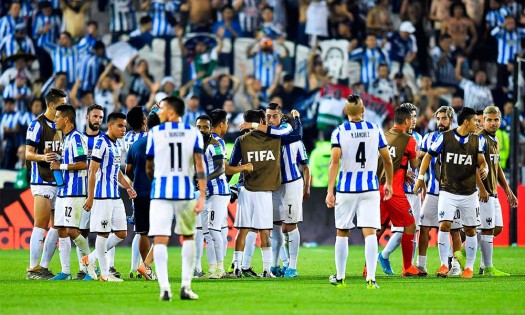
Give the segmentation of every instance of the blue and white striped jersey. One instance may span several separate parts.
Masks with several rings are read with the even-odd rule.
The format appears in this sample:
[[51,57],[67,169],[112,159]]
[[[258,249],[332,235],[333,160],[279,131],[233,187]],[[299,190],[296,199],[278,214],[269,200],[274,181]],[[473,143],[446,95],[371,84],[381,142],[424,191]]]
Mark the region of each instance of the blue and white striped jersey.
[[375,191],[379,189],[379,184],[377,176],[378,154],[378,150],[387,146],[386,139],[381,128],[374,124],[367,121],[355,122],[347,121],[339,126],[333,131],[331,139],[332,147],[339,147],[341,150],[340,172],[336,191],[344,193],[358,193],[370,191]]
[[101,131],[96,135],[87,135],[86,131],[82,134],[86,137],[87,147],[87,157],[88,165],[91,161],[91,158],[92,152],[98,139],[105,134],[105,133]]
[[20,18],[15,19],[9,14],[8,14],[1,18],[0,19],[0,38],[4,38],[15,33],[15,28],[16,24],[21,23],[24,21]]
[[242,7],[238,14],[239,22],[244,33],[252,33],[252,36],[257,26],[258,20],[258,7],[262,1],[259,0],[243,0]]
[[153,27],[152,32],[153,36],[157,37],[166,36],[174,36],[174,28],[169,24],[166,16],[166,12],[168,12],[175,16],[178,12],[181,5],[180,1],[168,0],[170,1],[158,0],[152,0],[150,12],[153,22]]
[[302,178],[302,174],[300,170],[300,165],[308,164],[308,157],[304,145],[302,141],[297,141],[292,143],[283,145],[281,147],[281,181],[284,185],[284,183],[292,182],[298,179]]
[[258,79],[263,87],[266,88],[270,87],[275,79],[275,75],[277,67],[279,63],[280,57],[279,53],[275,52],[269,53],[265,53],[260,51],[255,54],[253,58],[254,75],[256,79]]
[[79,56],[86,50],[82,50],[75,46],[67,47],[59,46],[53,43],[45,42],[43,47],[50,53],[53,63],[53,73],[62,72],[66,72],[68,76],[68,83],[73,84],[76,80],[77,63],[79,59]]
[[143,137],[148,135],[149,134],[145,131],[141,131],[138,133],[134,131],[131,130],[126,133],[123,139],[123,140],[125,144],[125,150],[126,152],[130,150],[129,149],[134,142]]
[[107,134],[103,134],[97,141],[91,155],[93,161],[100,163],[100,167],[96,174],[96,181],[94,199],[116,199],[120,198],[120,195],[118,183],[118,177],[120,170],[121,161],[123,148],[120,142],[111,140]]
[[484,85],[480,85],[471,80],[463,79],[459,82],[459,87],[463,89],[464,93],[464,106],[472,108],[476,110],[482,110],[486,107],[494,104],[492,93],[489,87]]
[[92,91],[94,90],[100,74],[100,68],[102,63],[102,59],[94,54],[88,53],[81,56],[78,62],[77,73],[77,77],[82,79],[80,86],[80,90],[85,91]]
[[[59,16],[55,15],[47,16],[40,12],[35,18],[33,25],[33,37],[36,41],[37,46],[42,47],[45,42],[49,42],[53,43],[57,42],[59,37],[61,25],[61,20]],[[50,26],[49,30],[45,33],[39,35],[39,32],[43,29],[46,24],[49,24]]]
[[[418,132],[414,131],[413,130],[412,135],[416,141],[416,151],[420,151],[421,150],[422,142],[422,137]],[[405,193],[414,193],[414,185],[407,185],[405,182],[404,185],[404,189]],[[408,169],[417,175],[419,174],[418,170],[419,168],[414,169],[409,166],[411,165],[408,165]]]
[[361,60],[361,82],[365,84],[369,84],[378,77],[378,72],[377,72],[379,64],[384,63],[390,63],[386,56],[381,49],[378,48],[371,50],[367,48],[357,48],[350,53],[349,60]]
[[[433,67],[436,75],[436,81],[441,84],[457,85],[459,82],[455,76],[455,60],[453,56],[450,52],[446,52],[442,50],[438,45],[432,49],[431,54],[433,63]],[[447,55],[446,59],[444,63],[440,63],[441,58],[445,54]]]
[[[432,157],[427,172],[427,179],[428,179],[426,184],[427,188],[427,193],[434,195],[439,195],[439,180],[436,173],[436,167],[439,167],[438,162],[438,157]],[[434,131],[434,132],[426,134],[423,138],[420,148],[421,151],[428,153],[433,142],[435,142],[440,135],[439,131]]]
[[148,134],[148,139],[146,153],[148,159],[153,159],[154,163],[154,178],[152,184],[150,199],[181,200],[194,199],[195,192],[194,183],[194,153],[203,154],[203,139],[201,134],[196,128],[189,125],[175,122],[165,122],[151,129]]
[[[17,86],[16,81],[5,86],[1,96],[4,98],[12,98],[16,100],[17,109],[20,113],[25,113],[27,110],[29,99],[32,95],[31,89],[26,85],[19,87]],[[25,96],[25,98],[17,100],[17,96]]]
[[502,5],[499,9],[493,10],[491,9],[486,15],[485,19],[488,24],[489,24],[490,28],[494,28],[501,25],[504,21],[506,16],[510,14],[509,10],[506,6]]
[[35,49],[31,40],[27,35],[23,39],[17,40],[14,35],[10,35],[2,38],[0,45],[0,53],[8,57],[14,55],[20,51],[22,51],[28,54],[35,55]]
[[[471,137],[479,137],[478,148],[478,153],[484,153],[486,145],[486,140],[482,135],[470,134],[466,136],[462,136],[457,133],[457,128],[452,130],[455,138],[460,144],[464,144],[468,142]],[[431,145],[428,152],[433,156],[438,156],[442,151],[443,146],[444,142],[444,138],[441,133],[437,138]]]
[[34,119],[38,116],[29,111],[19,115],[19,122],[20,126],[22,126],[26,128],[28,128],[31,123]]
[[[82,135],[82,134],[74,128],[71,132],[63,137],[62,150],[62,159],[61,164],[71,164],[83,161],[87,161],[87,148],[86,137]],[[78,170],[74,171],[66,170],[62,170],[62,176],[64,180],[64,186],[60,187],[58,193],[58,197],[79,197],[86,196],[87,192],[87,182],[88,170]]]
[[78,50],[81,51],[90,52],[97,40],[96,38],[89,34],[85,36],[78,42],[77,47]]
[[260,31],[265,34],[263,35],[265,36],[274,40],[275,40],[283,36],[286,36],[286,33],[283,31],[281,26],[277,24],[270,22],[271,23],[266,23],[262,25]]
[[129,32],[133,30],[137,27],[136,22],[135,11],[133,7],[133,0],[114,0],[110,2],[109,6],[110,10],[110,32]]
[[521,39],[525,37],[525,28],[518,28],[511,32],[508,31],[504,28],[498,26],[491,31],[491,35],[497,39],[498,43],[498,51],[497,64],[506,64],[513,61],[516,54],[520,54],[521,50]]
[[201,116],[206,114],[203,110],[199,109],[195,112],[188,111],[187,109],[186,109],[182,118],[182,123],[188,125],[195,126],[197,117]]
[[[38,144],[41,140],[42,131],[42,127],[39,121],[35,119],[31,123],[26,133],[26,144],[37,148]],[[43,180],[40,176],[38,170],[37,162],[31,161],[31,184],[42,185],[56,185],[56,182],[48,182]],[[46,143],[46,147],[51,147],[54,151],[58,151],[59,144],[51,143]],[[56,129],[55,123],[45,117],[44,117],[48,126],[54,129]]]
[[0,139],[5,140],[4,129],[4,128],[13,129],[20,123],[21,117],[22,116],[19,112],[15,111],[11,112],[5,112],[1,114],[0,123]]
[[[216,134],[212,134],[213,139],[217,140],[220,144],[209,144],[205,149],[204,155],[204,159],[207,175],[213,173],[216,169],[214,163],[216,161],[221,161],[223,164],[226,157],[226,153],[224,141]],[[229,195],[230,191],[229,186],[225,173],[223,173],[218,177],[207,182],[206,194],[207,196],[214,195]]]

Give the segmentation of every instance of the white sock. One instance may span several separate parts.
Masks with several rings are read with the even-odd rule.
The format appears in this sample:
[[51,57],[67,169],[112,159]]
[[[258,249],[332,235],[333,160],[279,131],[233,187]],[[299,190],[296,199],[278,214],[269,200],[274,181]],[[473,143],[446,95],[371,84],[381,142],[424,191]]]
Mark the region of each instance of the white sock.
[[412,261],[414,261],[416,257],[417,248],[419,236],[419,231],[416,231],[415,235],[414,233],[413,246]]
[[263,270],[269,272],[270,270],[271,265],[272,261],[272,248],[270,247],[261,247],[262,258]]
[[477,237],[475,236],[471,236],[473,237],[466,236],[465,246],[466,256],[466,261],[465,268],[470,268],[468,269],[473,270],[473,267],[475,260],[477,252]]
[[[115,256],[115,247],[110,247],[112,248],[108,248],[107,251],[106,255],[107,259],[108,268],[110,267],[114,267],[115,263],[114,264]],[[113,234],[109,234],[111,235],[107,238],[112,237],[110,236],[115,234]]]
[[[113,234],[114,233],[110,234],[107,240],[107,248],[109,254],[109,250],[116,247],[123,239],[122,239]],[[114,267],[114,263],[109,266]]]
[[135,235],[132,242],[131,251],[131,264],[130,268],[132,271],[136,271],[141,262],[141,257],[139,247],[139,243],[141,238],[141,234],[135,234]]
[[211,230],[210,229],[210,234],[212,239],[213,239],[214,248],[216,260],[216,266],[218,270],[224,271],[224,262],[223,264],[224,258],[224,250],[223,248],[224,244],[221,231]]
[[298,229],[297,228],[292,231],[288,233],[288,250],[290,257],[289,264],[289,268],[293,269],[297,269],[297,263],[299,251],[300,243],[300,233]]
[[204,244],[204,237],[203,232],[201,229],[197,229],[195,234],[196,254],[196,259],[195,268],[198,272],[202,271],[202,262],[201,264],[202,259]]
[[482,260],[483,264],[481,267],[484,269],[488,267],[493,267],[493,263],[492,259],[493,255],[493,242],[494,236],[492,235],[481,235],[481,248]]
[[426,269],[426,264],[427,256],[423,256],[419,255],[418,258],[417,266],[420,267],[424,267],[422,268]]
[[482,241],[481,236],[482,238],[481,230],[477,230],[477,234],[478,248],[481,252],[480,259],[480,268],[484,269],[485,267],[485,265],[483,253]]
[[274,223],[271,235],[272,239],[271,247],[272,251],[272,255],[271,266],[274,267],[280,267],[279,260],[281,248],[283,244],[283,237],[281,229],[282,229],[281,225],[275,225]]
[[34,227],[31,235],[30,242],[30,269],[31,269],[38,265],[38,261],[40,257],[44,240],[45,229],[40,228],[38,227]]
[[367,268],[367,272],[366,281],[370,280],[375,281],[375,276],[377,264],[378,243],[377,236],[375,234],[365,237],[365,257]]
[[79,258],[79,262],[80,270],[86,271],[86,267],[82,264],[81,259],[83,256],[88,255],[90,254],[90,250],[88,242],[82,235],[80,235],[75,239],[73,241],[76,246],[77,257]]
[[202,234],[204,234],[204,239],[206,243],[206,250],[207,260],[210,267],[210,272],[214,272],[217,260],[215,252],[215,248],[214,241],[209,231]]
[[252,258],[255,248],[257,233],[253,232],[254,231],[249,231],[246,236],[245,242],[245,246],[242,261],[242,269],[249,269],[251,266],[251,262]]
[[233,260],[234,269],[236,268],[240,268],[242,263],[243,257],[243,251],[234,251]]
[[69,237],[64,237],[66,238],[59,238],[59,246],[60,244],[59,253],[60,261],[62,269],[62,273],[67,274],[71,274],[70,265],[71,246],[71,242]]
[[381,253],[382,257],[385,259],[389,259],[391,253],[397,249],[400,246],[403,233],[396,232],[391,235],[391,236],[385,247]]
[[438,231],[438,247],[441,265],[449,266],[448,265],[448,260],[450,249],[450,232],[448,232]]
[[452,269],[459,269],[461,268],[458,260],[454,257],[452,259],[451,265]]
[[288,267],[289,263],[289,252],[287,248],[286,249],[288,238],[288,233],[283,233],[284,239],[283,246],[281,246],[280,255],[279,255],[283,265],[284,268],[284,266]]
[[222,260],[224,261],[226,257],[227,253],[228,245],[228,234],[229,230],[228,227],[225,227],[221,229],[221,234],[223,241],[223,258]]
[[168,275],[168,255],[167,246],[163,244],[155,244],[153,251],[155,262],[155,271],[161,291],[166,291],[171,292],[170,287]]
[[184,240],[182,246],[182,276],[181,287],[191,287],[191,281],[193,274],[195,258],[195,253],[196,249],[194,240]]
[[41,260],[40,265],[45,268],[48,268],[50,262],[56,249],[58,240],[58,233],[57,229],[53,228],[50,228],[44,242],[43,254]]
[[336,236],[335,247],[335,257],[336,269],[337,273],[336,278],[339,280],[345,278],[346,270],[346,265],[348,254],[348,237],[344,237]]
[[109,274],[109,269],[107,253],[107,248],[108,238],[105,238],[99,235],[98,235],[96,239],[95,246],[95,251],[96,251],[100,267],[100,272],[103,277],[107,277]]

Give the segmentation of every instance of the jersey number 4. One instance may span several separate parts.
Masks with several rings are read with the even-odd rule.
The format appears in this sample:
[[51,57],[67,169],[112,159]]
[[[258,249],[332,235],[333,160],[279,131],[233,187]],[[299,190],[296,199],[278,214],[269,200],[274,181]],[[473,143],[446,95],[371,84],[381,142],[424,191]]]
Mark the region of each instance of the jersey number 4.
[[175,155],[177,152],[178,170],[178,171],[182,171],[182,143],[179,142],[175,143],[169,143],[170,149],[170,165],[172,173],[175,169]]
[[356,153],[356,161],[357,163],[361,163],[361,168],[365,168],[366,162],[365,146],[365,142],[360,142]]

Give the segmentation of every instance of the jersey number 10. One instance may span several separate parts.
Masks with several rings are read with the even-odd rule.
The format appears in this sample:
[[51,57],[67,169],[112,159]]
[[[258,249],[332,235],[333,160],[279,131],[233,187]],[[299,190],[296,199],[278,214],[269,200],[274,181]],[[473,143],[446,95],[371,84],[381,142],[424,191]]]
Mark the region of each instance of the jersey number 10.
[[170,149],[170,165],[172,173],[175,169],[175,145],[177,148],[177,155],[178,167],[178,171],[182,171],[182,143],[178,142],[176,143],[169,143]]

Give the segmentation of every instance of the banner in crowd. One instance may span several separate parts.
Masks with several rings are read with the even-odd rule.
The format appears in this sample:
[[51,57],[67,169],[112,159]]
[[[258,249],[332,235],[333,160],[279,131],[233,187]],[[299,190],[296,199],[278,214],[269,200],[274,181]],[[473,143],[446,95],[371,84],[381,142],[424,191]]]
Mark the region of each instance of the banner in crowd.
[[118,69],[124,73],[128,65],[138,53],[138,51],[126,42],[118,42],[114,44],[107,47],[106,52],[109,59],[111,59],[111,63]]
[[[15,249],[28,249],[34,221],[33,210],[33,198],[30,190],[7,189],[0,189],[0,250]],[[326,188],[312,188],[310,198],[304,204],[303,222],[299,224],[301,232],[301,242],[306,243],[316,243],[320,245],[333,245],[336,231],[334,225],[334,210],[325,207]],[[509,246],[509,228],[510,210],[504,193],[500,187],[498,194],[502,209],[504,228],[502,233],[493,241],[496,246]],[[518,246],[525,246],[525,185],[520,185],[518,192],[519,203],[518,214]],[[228,238],[230,247],[234,247],[234,240],[237,230],[232,227],[236,213],[236,204],[229,204],[228,219],[229,231]],[[350,237],[350,244],[357,245],[364,245],[362,234],[358,231],[354,231]],[[128,237],[120,244],[127,247],[131,244],[134,234],[132,225],[128,225]],[[437,235],[435,229],[431,232],[430,245],[435,247]],[[391,233],[387,230],[379,243],[384,247]],[[170,239],[170,245],[179,246],[182,240],[175,236]],[[128,215],[131,214],[130,207],[130,201],[127,197],[123,199]],[[90,240],[94,246],[94,233]],[[121,195],[126,196],[125,190]]]
[[334,79],[340,80],[344,80],[348,78],[348,74],[349,70],[348,65],[348,56],[349,42],[346,40],[326,40],[320,42],[319,46],[321,50],[321,54],[323,65],[327,71],[329,76]]

